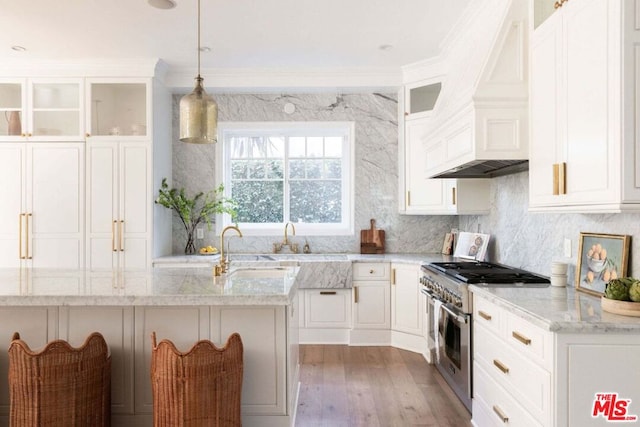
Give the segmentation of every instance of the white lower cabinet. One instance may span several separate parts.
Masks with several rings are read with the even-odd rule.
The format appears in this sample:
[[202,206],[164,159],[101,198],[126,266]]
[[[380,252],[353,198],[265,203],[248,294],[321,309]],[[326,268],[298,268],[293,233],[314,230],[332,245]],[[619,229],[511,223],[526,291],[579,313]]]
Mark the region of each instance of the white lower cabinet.
[[390,326],[390,291],[388,282],[363,281],[353,282],[353,329],[374,329],[389,330]]
[[305,307],[304,328],[351,328],[351,289],[310,289],[303,291],[304,297]]
[[391,279],[391,326],[392,330],[415,335],[423,336],[423,316],[422,297],[419,280],[420,274],[420,270],[418,266],[410,264],[399,264],[395,263],[391,265],[392,272]]
[[513,426],[596,427],[607,424],[604,414],[593,415],[594,404],[598,394],[617,394],[617,400],[627,399],[632,402],[629,415],[640,415],[634,402],[640,402],[640,371],[635,366],[635,361],[640,360],[640,337],[631,330],[628,334],[602,328],[594,328],[594,332],[553,332],[544,329],[517,314],[517,310],[504,308],[474,293],[473,300],[473,424],[479,427],[508,425]]
[[476,419],[476,407],[480,406],[477,417],[487,416],[491,420],[488,425],[507,423],[522,426],[551,425],[552,381],[551,351],[552,333],[539,328],[492,303],[474,295],[473,332],[473,406],[474,422],[479,426],[484,426],[487,421]]

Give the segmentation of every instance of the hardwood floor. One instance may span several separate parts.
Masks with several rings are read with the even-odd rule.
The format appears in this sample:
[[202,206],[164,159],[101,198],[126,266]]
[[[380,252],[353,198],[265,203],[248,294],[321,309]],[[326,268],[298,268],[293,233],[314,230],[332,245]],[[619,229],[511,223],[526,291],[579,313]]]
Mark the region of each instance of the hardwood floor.
[[471,426],[470,415],[432,365],[427,364],[422,355],[391,347],[353,347],[341,345],[300,345],[301,368],[300,377],[301,385],[295,426],[300,427],[328,426],[332,427],[363,426],[398,427],[411,426],[462,427]]

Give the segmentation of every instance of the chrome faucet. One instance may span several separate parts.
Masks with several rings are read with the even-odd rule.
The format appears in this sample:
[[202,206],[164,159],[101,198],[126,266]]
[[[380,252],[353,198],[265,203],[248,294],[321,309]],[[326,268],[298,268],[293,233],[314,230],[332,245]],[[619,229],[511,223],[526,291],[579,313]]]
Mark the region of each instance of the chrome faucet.
[[239,237],[243,237],[242,233],[238,227],[230,225],[224,228],[221,233],[220,238],[220,259],[219,264],[214,267],[214,275],[219,276],[222,274],[227,272],[228,266],[228,262],[225,257],[224,248],[224,236],[226,232],[231,229],[235,230]]
[[294,224],[290,222],[286,222],[284,230],[284,238],[282,242],[273,244],[273,250],[275,254],[281,251],[283,247],[288,246],[293,253],[298,253],[298,243],[289,243],[288,232],[288,228],[290,224],[292,231],[292,236],[296,236],[295,228]]

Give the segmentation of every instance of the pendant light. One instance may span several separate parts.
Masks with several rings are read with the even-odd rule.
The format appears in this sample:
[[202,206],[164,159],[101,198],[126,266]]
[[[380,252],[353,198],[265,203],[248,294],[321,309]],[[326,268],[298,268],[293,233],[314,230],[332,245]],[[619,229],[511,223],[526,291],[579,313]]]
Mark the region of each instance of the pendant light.
[[198,74],[195,80],[195,88],[191,93],[182,97],[179,104],[180,114],[180,141],[188,143],[204,144],[217,143],[217,122],[218,108],[214,99],[211,95],[207,94],[203,86],[203,79],[200,74],[200,0],[198,0],[198,22],[197,27],[198,37],[197,41],[198,45]]

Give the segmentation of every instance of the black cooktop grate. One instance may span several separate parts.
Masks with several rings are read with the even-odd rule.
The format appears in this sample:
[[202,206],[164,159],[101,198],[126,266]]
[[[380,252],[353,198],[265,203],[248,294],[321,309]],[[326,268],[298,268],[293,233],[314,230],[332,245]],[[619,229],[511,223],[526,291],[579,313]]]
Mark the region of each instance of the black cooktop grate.
[[506,266],[500,264],[484,262],[469,262],[436,262],[428,264],[432,269],[462,282],[470,284],[481,283],[504,284],[531,283],[550,283],[548,278],[523,270]]

